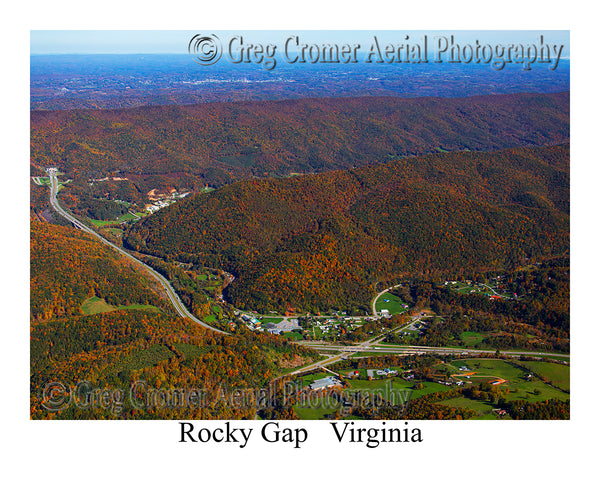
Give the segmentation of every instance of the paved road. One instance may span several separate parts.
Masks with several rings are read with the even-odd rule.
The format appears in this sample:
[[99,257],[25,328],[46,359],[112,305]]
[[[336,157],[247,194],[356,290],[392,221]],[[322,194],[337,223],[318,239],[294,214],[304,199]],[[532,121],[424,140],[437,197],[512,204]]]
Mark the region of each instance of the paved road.
[[375,336],[357,345],[345,346],[326,344],[319,344],[311,342],[299,342],[310,348],[317,350],[331,350],[340,349],[341,353],[334,355],[315,363],[308,365],[286,375],[294,375],[307,372],[339,361],[345,359],[353,353],[365,351],[369,351],[388,334],[392,331],[398,331],[406,329],[415,322],[422,318],[420,311],[419,313],[413,316],[410,322],[404,325],[397,327],[389,332],[385,332]]
[[[426,354],[435,353],[445,355],[449,354],[460,355],[496,354],[496,350],[478,350],[455,347],[437,347],[408,345],[404,346],[387,345],[378,343],[388,334],[392,332],[405,330],[415,323],[423,318],[422,311],[411,317],[410,322],[394,329],[376,336],[362,343],[353,345],[340,345],[324,342],[308,341],[298,342],[302,345],[319,351],[339,351],[340,353],[331,355],[327,358],[299,369],[286,375],[295,375],[316,369],[321,368],[347,358],[354,353],[367,352],[375,352],[385,354],[405,355]],[[546,352],[516,351],[501,351],[500,354],[508,356],[518,356],[525,355],[535,357],[554,356],[569,359],[571,355]]]
[[55,211],[64,218],[71,222],[74,226],[92,235],[105,244],[113,248],[123,255],[144,268],[162,285],[166,292],[170,301],[179,315],[182,317],[187,318],[206,328],[218,333],[228,335],[229,333],[220,330],[202,321],[189,312],[170,284],[168,280],[162,275],[126,251],[112,243],[65,211],[59,204],[57,199],[58,187],[58,182],[56,177],[57,169],[47,169],[51,182],[50,202]]
[[[407,345],[403,346],[381,345],[364,347],[360,346],[321,345],[320,345],[304,345],[317,350],[323,350],[327,351],[338,350],[354,353],[363,352],[371,352],[397,354],[424,354],[428,353],[447,354],[466,354],[470,355],[481,354],[495,354],[496,350],[481,350],[465,349],[453,347],[434,347]],[[514,356],[519,356],[523,355],[534,356],[553,356],[565,358],[570,358],[569,354],[563,354],[547,352],[515,351],[501,351],[501,355]]]

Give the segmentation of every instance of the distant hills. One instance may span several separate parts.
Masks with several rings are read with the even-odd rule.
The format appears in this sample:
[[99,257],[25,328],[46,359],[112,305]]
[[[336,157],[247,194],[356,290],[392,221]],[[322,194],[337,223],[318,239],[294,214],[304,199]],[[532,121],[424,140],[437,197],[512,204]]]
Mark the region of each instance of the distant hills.
[[[395,159],[386,163],[347,170],[277,179],[252,180],[236,183],[207,194],[195,195],[138,222],[124,239],[131,248],[160,256],[217,267],[235,273],[236,279],[225,293],[237,307],[262,311],[281,310],[291,307],[315,311],[341,307],[366,308],[378,286],[410,275],[433,279],[518,266],[535,259],[566,254],[569,247],[569,145],[506,149],[496,152],[453,152]],[[532,115],[548,122],[545,134],[526,129],[526,108],[514,116],[513,126],[497,112],[507,107],[507,98],[497,99],[502,108],[482,115],[490,121],[477,129],[470,116],[453,123],[473,132],[469,142],[487,130],[488,145],[503,138],[548,140],[560,137],[562,117],[568,131],[568,117],[555,114],[566,95],[524,96],[522,102],[537,102],[549,109],[547,118],[544,114]],[[420,138],[428,138],[425,132],[450,130],[449,124],[443,126],[439,117],[435,125],[423,124]],[[423,103],[425,119],[428,110],[445,101],[429,99]],[[408,122],[406,109],[400,116],[390,107],[389,116]],[[492,133],[495,122],[505,127],[502,135]],[[559,120],[551,123],[550,109]],[[466,103],[457,102],[456,108],[467,108]],[[483,109],[476,101],[470,108]],[[518,118],[524,127],[517,130]],[[494,99],[484,99],[491,107]],[[448,136],[458,142],[458,134]],[[374,151],[380,144],[372,141]]]
[[455,64],[437,63],[391,65],[359,61],[348,68],[348,64],[288,64],[279,61],[276,70],[270,71],[244,62],[237,64],[219,62],[208,69],[199,66],[190,55],[104,55],[31,55],[30,60],[30,110],[48,110],[130,108],[151,105],[185,105],[212,102],[255,101],[312,98],[378,96],[415,97],[461,97],[477,95],[492,95],[521,92],[549,93],[570,90],[570,61],[562,58],[558,69],[550,70],[541,64],[528,71],[523,70],[522,65],[512,64],[499,71],[482,64]]
[[569,142],[569,92],[546,94],[514,94],[456,98],[414,98],[374,97],[307,99],[277,101],[217,103],[182,106],[157,106],[115,110],[31,111],[31,159],[36,175],[44,166],[55,165],[72,177],[102,175],[117,171],[142,189],[160,184],[181,188],[197,189],[205,184],[218,187],[245,178],[265,178],[351,168],[440,151],[486,151],[519,146],[551,145]]

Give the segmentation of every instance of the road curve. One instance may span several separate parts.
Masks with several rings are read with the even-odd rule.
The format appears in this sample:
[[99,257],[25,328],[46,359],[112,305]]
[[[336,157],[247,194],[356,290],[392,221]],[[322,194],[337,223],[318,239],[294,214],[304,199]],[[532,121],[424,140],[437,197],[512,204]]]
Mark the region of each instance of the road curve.
[[56,177],[57,169],[47,169],[51,184],[50,202],[55,211],[78,228],[95,237],[105,244],[113,248],[123,255],[144,268],[162,285],[166,292],[170,301],[179,315],[184,318],[187,318],[208,329],[221,334],[229,335],[229,332],[224,332],[202,321],[189,312],[168,281],[165,277],[123,249],[115,245],[84,224],[68,213],[59,205],[57,197],[58,189],[58,182]]

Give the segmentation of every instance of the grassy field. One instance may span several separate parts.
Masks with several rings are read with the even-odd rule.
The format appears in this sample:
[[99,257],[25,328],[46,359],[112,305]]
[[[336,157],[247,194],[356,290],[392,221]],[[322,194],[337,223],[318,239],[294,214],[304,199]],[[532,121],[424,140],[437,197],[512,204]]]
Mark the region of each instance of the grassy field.
[[401,313],[409,309],[403,307],[403,303],[400,298],[387,292],[380,297],[379,298],[376,303],[376,309],[378,312],[384,309],[388,310],[392,315]]
[[[411,390],[411,398],[416,398],[431,393],[448,390],[451,387],[433,382],[413,382],[404,380],[398,377],[393,377],[389,379],[385,378],[376,380],[349,380],[352,389],[365,390],[380,390],[384,391],[391,388],[398,390]],[[422,383],[423,389],[416,390],[414,387],[416,383]],[[362,376],[366,376],[366,370],[363,369],[359,371]]]
[[324,419],[325,415],[335,413],[339,407],[334,407],[325,405],[323,406],[317,406],[313,409],[311,406],[303,407],[298,405],[294,405],[294,409],[300,418],[304,420],[317,420]]
[[[118,224],[122,222],[133,220],[139,220],[139,218],[129,212],[115,219],[116,220],[111,220],[105,221],[101,220],[89,219],[91,223],[92,223],[96,226],[102,226]],[[137,215],[140,216],[142,215]]]
[[[409,390],[412,384],[401,379],[396,378],[392,379],[386,379],[369,381],[365,380],[350,380],[351,388],[344,390],[349,393],[352,391],[368,391],[374,394],[378,393],[384,398],[391,401],[396,404],[401,404],[406,397],[404,393],[396,394],[392,391],[402,391]],[[337,409],[329,399],[325,399],[315,405],[310,404],[304,405],[297,404],[294,408],[297,414],[303,419],[309,420],[316,419],[322,419],[327,414],[334,413]],[[315,374],[309,375],[302,378],[304,386],[308,385],[318,378],[323,378],[330,375],[328,373],[322,372]],[[411,396],[414,392],[411,389]]]
[[348,381],[353,389],[368,390],[384,390],[386,386],[390,386],[395,389],[408,389],[412,388],[412,383],[399,378],[394,377],[389,379],[367,380],[356,380],[352,379]]
[[499,377],[507,381],[499,386],[501,390],[511,390],[506,396],[507,400],[514,400],[541,401],[553,398],[564,400],[568,399],[569,395],[551,386],[547,385],[538,379],[526,380],[527,372],[499,359],[466,359],[455,361],[450,364],[456,367],[464,365],[476,372],[471,378],[465,379],[474,383],[487,382]]
[[92,297],[87,299],[82,303],[81,308],[85,316],[86,315],[93,315],[93,314],[109,312],[117,310],[136,309],[150,310],[157,312],[161,311],[158,307],[151,305],[134,304],[126,306],[124,305],[110,305],[103,299],[96,297]]
[[484,336],[483,334],[474,332],[463,332],[460,336],[462,341],[464,342],[465,346],[470,347],[480,343],[483,340]]
[[438,402],[438,403],[449,406],[457,408],[468,408],[473,410],[477,412],[479,417],[480,416],[488,414],[492,414],[494,416],[491,418],[496,418],[492,411],[494,406],[486,402],[478,400],[475,400],[463,397],[457,397]]
[[295,332],[286,332],[281,335],[285,338],[287,338],[295,341],[299,341],[303,340],[303,337],[301,333]]
[[570,367],[566,365],[546,362],[530,361],[517,362],[536,374],[544,377],[554,385],[564,390],[569,391],[570,389]]
[[278,324],[283,321],[284,318],[282,317],[262,317],[260,321],[263,324],[269,323]]
[[35,177],[34,183],[41,185],[50,185],[50,181],[49,177]]
[[120,238],[123,236],[123,230],[122,230],[119,228],[105,228],[101,231],[106,231],[110,233],[115,236],[115,237]]
[[422,384],[424,388],[422,389],[413,389],[411,396],[411,398],[418,398],[424,395],[437,392],[450,390],[452,388],[448,386],[434,382],[423,381],[425,382],[417,382]]

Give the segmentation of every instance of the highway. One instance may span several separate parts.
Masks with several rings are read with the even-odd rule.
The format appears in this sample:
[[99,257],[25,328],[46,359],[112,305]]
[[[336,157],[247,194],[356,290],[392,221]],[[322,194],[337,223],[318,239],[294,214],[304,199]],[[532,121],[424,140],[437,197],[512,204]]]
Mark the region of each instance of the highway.
[[[401,331],[407,329],[418,320],[422,319],[423,312],[419,312],[411,318],[410,322],[383,334],[377,335],[360,344],[350,345],[339,345],[325,342],[309,341],[302,341],[297,343],[313,349],[324,351],[339,351],[339,353],[332,355],[325,359],[301,368],[286,375],[296,375],[340,361],[355,353],[364,352],[373,352],[405,355],[434,353],[441,354],[475,355],[480,354],[493,354],[497,352],[490,350],[478,350],[454,347],[437,347],[406,345],[391,345],[379,344],[385,335],[394,331]],[[75,226],[93,236],[144,268],[162,285],[175,309],[180,316],[189,319],[206,328],[218,333],[229,335],[228,331],[224,332],[202,321],[189,312],[165,277],[123,249],[115,245],[68,213],[59,205],[57,197],[58,190],[57,169],[49,168],[47,170],[51,183],[50,203],[56,212]],[[501,351],[501,355],[514,356],[527,355],[540,357],[551,356],[569,358],[569,354],[561,354],[546,352],[512,351]],[[381,291],[372,302],[373,313],[377,318],[376,303],[381,295],[400,286],[396,285]]]
[[400,331],[408,328],[422,317],[420,312],[411,318],[410,322],[392,330],[373,337],[357,345],[344,346],[332,344],[324,344],[316,342],[298,342],[307,347],[317,350],[341,350],[341,353],[329,357],[325,359],[312,364],[308,365],[286,375],[295,375],[307,372],[317,368],[323,368],[327,365],[332,364],[345,359],[356,352],[369,351],[377,344],[389,333],[395,331]]
[[[326,352],[338,351],[340,353],[330,354],[327,358],[303,367],[286,375],[292,376],[320,368],[324,369],[326,365],[330,365],[347,358],[354,354],[363,352],[396,355],[419,355],[423,354],[462,355],[496,354],[496,350],[479,350],[456,347],[439,347],[408,345],[393,345],[380,343],[387,334],[408,329],[415,323],[423,318],[422,311],[411,317],[411,321],[389,331],[373,337],[362,343],[351,345],[340,345],[328,342],[310,341],[303,341],[298,343],[314,350]],[[513,356],[525,355],[535,357],[554,356],[569,359],[571,355],[548,352],[514,351],[501,351],[500,355]],[[378,297],[386,292],[382,291]]]
[[[386,354],[404,354],[408,355],[433,353],[440,354],[468,355],[487,354],[495,354],[496,350],[481,350],[467,349],[456,347],[436,347],[408,345],[404,346],[396,345],[385,345],[377,344],[377,346],[371,346],[353,345],[349,346],[321,344],[323,345],[311,344],[305,344],[303,345],[316,350],[321,350],[328,351],[337,350],[351,354],[352,353],[366,352]],[[532,356],[545,356],[562,357],[568,359],[571,355],[548,352],[514,351],[501,351],[500,354],[510,356],[519,356],[523,355]]]
[[170,301],[179,315],[184,318],[187,318],[208,329],[221,334],[229,335],[229,333],[220,330],[202,321],[189,312],[176,293],[167,279],[162,275],[123,249],[115,245],[84,224],[64,210],[59,204],[57,197],[58,190],[57,169],[53,168],[48,168],[47,170],[51,183],[50,204],[57,213],[70,222],[76,227],[97,238],[105,244],[113,248],[132,261],[146,269],[161,285],[165,290]]

